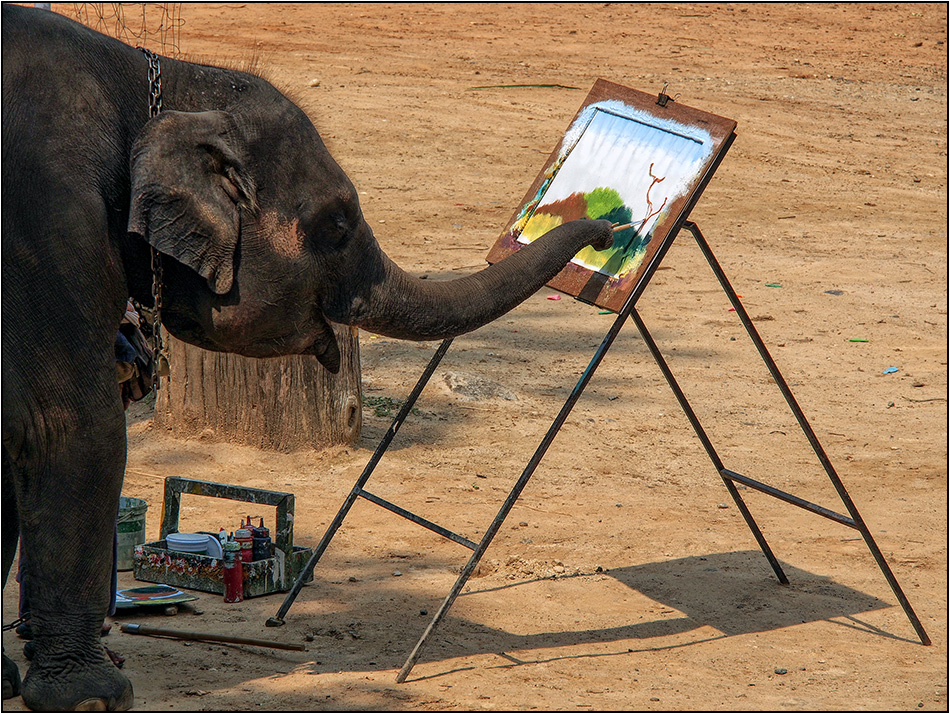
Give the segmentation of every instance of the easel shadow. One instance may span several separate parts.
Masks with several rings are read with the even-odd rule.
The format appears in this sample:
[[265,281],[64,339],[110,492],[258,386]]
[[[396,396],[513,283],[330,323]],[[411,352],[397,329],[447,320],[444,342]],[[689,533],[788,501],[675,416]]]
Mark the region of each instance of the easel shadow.
[[[682,612],[697,625],[708,625],[729,636],[765,631],[834,618],[850,618],[859,613],[890,607],[889,603],[836,582],[827,577],[805,571],[783,562],[782,566],[791,582],[784,586],[777,582],[759,551],[748,550],[695,556],[610,570],[609,575],[631,588],[658,602]],[[691,588],[679,587],[688,580]]]
[[[562,659],[610,656],[636,651],[659,650],[690,646],[731,636],[775,630],[806,623],[836,619],[839,624],[888,638],[912,641],[878,629],[856,618],[857,614],[885,608],[891,604],[822,576],[782,563],[791,584],[782,585],[776,581],[759,551],[739,551],[688,557],[609,570],[605,574],[650,599],[682,614],[603,629],[534,633],[521,636],[460,619],[445,628],[446,639],[430,648],[429,657],[442,660],[469,654],[494,652],[509,661],[504,667]],[[546,658],[537,652],[575,645],[611,643],[624,643],[617,651],[561,655]],[[685,641],[646,643],[634,651],[628,640],[648,640],[685,634],[695,631],[696,636]],[[470,591],[469,595],[516,588],[538,580],[532,580],[491,588]],[[557,576],[557,580],[590,576],[584,574]],[[511,652],[534,651],[524,660]],[[438,677],[448,672],[441,672],[408,680]],[[464,635],[449,634],[449,629],[462,630]],[[722,634],[709,633],[708,627]]]

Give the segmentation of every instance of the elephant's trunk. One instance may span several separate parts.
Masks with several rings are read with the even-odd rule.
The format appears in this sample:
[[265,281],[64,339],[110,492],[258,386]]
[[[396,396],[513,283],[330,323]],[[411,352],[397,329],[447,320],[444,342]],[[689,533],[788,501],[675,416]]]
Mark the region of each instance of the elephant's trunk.
[[334,321],[355,325],[374,333],[408,340],[432,340],[453,337],[473,330],[501,316],[528,298],[560,271],[587,244],[603,250],[612,244],[612,225],[606,220],[578,220],[559,226],[507,258],[472,275],[450,281],[438,282],[419,279],[406,273],[383,253],[372,238],[377,259],[373,266],[362,265],[364,276],[369,278],[356,290],[352,284],[338,287],[333,297],[323,304],[327,317]]

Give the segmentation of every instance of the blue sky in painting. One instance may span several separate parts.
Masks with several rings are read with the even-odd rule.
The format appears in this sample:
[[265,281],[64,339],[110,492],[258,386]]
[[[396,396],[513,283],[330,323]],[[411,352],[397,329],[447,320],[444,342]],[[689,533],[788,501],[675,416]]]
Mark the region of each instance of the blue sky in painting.
[[[536,210],[543,213],[543,206],[578,192],[585,193],[599,187],[614,188],[632,211],[635,224],[660,207],[666,199],[668,206],[695,183],[697,175],[712,150],[712,139],[706,131],[650,116],[618,102],[606,102],[593,105],[569,129],[562,144],[562,150],[571,152],[549,186]],[[661,214],[652,217],[640,230],[641,235],[651,231]],[[665,179],[650,188],[654,181],[650,171],[651,163],[653,176]],[[650,204],[646,201],[648,188]]]

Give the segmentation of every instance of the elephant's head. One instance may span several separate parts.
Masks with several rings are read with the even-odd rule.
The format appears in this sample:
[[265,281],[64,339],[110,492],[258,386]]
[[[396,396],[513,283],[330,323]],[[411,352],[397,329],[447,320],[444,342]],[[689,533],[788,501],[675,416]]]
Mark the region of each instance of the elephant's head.
[[450,337],[475,329],[516,306],[549,280],[584,246],[608,247],[613,237],[607,221],[581,221],[565,224],[503,261],[471,276],[443,283],[416,279],[402,271],[382,252],[362,214],[355,188],[330,155],[307,115],[263,80],[242,75],[241,100],[223,105],[227,109],[195,112],[166,111],[146,123],[132,151],[132,186],[129,231],[142,236],[166,257],[162,322],[177,337],[206,348],[260,357],[313,352],[331,372],[339,369],[339,352],[328,321],[357,325],[381,334],[420,341]]

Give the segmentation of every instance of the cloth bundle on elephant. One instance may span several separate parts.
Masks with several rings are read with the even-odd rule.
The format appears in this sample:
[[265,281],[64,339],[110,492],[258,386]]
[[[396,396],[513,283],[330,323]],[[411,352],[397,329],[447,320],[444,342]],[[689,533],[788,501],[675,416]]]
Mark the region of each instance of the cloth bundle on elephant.
[[51,12],[2,5],[3,135],[2,190],[2,386],[3,570],[5,583],[19,537],[28,556],[29,595],[36,652],[21,688],[14,662],[3,656],[4,697],[19,691],[31,709],[130,708],[132,685],[105,657],[98,637],[109,599],[112,538],[126,459],[125,419],[116,380],[114,341],[129,296],[147,306],[152,302],[151,248],[162,254],[162,324],[176,337],[204,348],[260,357],[310,353],[331,371],[339,370],[339,353],[329,322],[344,323],[396,338],[431,340],[459,335],[493,320],[529,297],[585,246],[608,247],[612,233],[608,221],[578,221],[562,225],[505,260],[474,275],[445,283],[418,280],[402,271],[381,250],[362,213],[354,186],[332,158],[307,115],[264,79],[240,71],[159,58],[163,112],[149,118],[149,61],[142,52]]

